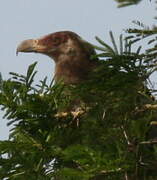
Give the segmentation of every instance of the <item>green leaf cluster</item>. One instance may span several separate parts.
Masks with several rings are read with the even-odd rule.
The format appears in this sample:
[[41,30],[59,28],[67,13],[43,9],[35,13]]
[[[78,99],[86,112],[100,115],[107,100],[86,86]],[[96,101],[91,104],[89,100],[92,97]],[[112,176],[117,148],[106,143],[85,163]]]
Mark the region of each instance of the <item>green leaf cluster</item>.
[[[35,85],[34,78],[37,72],[35,69],[36,62],[28,67],[27,75],[20,75],[16,73],[11,73],[11,78],[7,80],[0,80],[0,104],[3,111],[5,111],[5,117],[8,121],[8,125],[12,127],[8,141],[0,141],[0,179],[23,180],[27,179],[34,180],[99,180],[103,179],[110,180],[115,180],[128,178],[137,179],[146,179],[151,180],[157,175],[155,170],[153,169],[156,165],[157,152],[151,141],[149,136],[150,122],[154,121],[157,114],[155,109],[156,101],[153,97],[154,89],[150,87],[149,78],[151,74],[156,68],[154,65],[154,57],[149,53],[140,53],[141,46],[134,52],[132,47],[137,40],[129,36],[125,38],[121,35],[119,39],[119,45],[117,45],[112,33],[110,32],[111,41],[113,46],[108,45],[98,37],[96,38],[102,47],[94,46],[97,50],[101,51],[94,59],[100,58],[98,66],[91,75],[91,78],[87,81],[78,85],[72,85],[66,86],[61,82],[55,83],[52,81],[49,85],[46,78]],[[65,116],[57,116],[58,113],[66,110],[66,108],[74,104],[77,98],[84,113],[76,117],[69,113]]]

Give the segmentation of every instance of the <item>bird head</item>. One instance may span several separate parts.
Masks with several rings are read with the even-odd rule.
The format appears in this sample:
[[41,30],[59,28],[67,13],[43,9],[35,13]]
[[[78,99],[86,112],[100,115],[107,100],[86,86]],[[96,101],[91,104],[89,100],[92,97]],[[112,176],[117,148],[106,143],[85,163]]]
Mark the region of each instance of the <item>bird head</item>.
[[42,37],[38,39],[30,39],[22,41],[17,48],[17,55],[19,53],[18,52],[22,52],[31,53],[29,52],[41,53],[50,57],[54,60],[56,65],[55,68],[55,75],[54,77],[56,81],[60,80],[60,79],[64,81],[66,84],[73,83],[77,83],[87,79],[88,73],[95,67],[96,63],[97,62],[91,61],[91,56],[96,54],[94,49],[92,45],[86,41],[85,41],[79,36],[75,33],[70,31],[59,31],[61,32],[56,32]]
[[76,56],[78,52],[79,53],[85,52],[87,54],[91,55],[91,51],[93,51],[93,47],[87,42],[81,39],[76,33],[69,31],[63,31],[59,32],[56,32],[45,36],[38,39],[30,39],[22,41],[17,48],[17,55],[18,53],[18,52],[22,52],[31,53],[29,52],[41,53],[47,55],[51,57],[57,62],[57,61],[59,58],[59,56]]

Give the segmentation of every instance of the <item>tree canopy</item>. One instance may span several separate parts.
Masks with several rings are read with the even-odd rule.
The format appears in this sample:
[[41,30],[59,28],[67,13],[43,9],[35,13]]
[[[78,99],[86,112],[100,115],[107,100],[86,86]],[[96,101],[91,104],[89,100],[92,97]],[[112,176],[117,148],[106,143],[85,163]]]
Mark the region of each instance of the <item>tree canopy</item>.
[[[136,29],[128,29],[126,36],[120,35],[118,41],[115,40],[112,31],[110,34],[112,46],[105,43],[101,38],[95,37],[101,46],[94,46],[99,54],[93,56],[93,61],[97,56],[100,60],[101,65],[91,76],[93,77],[88,82],[77,85],[71,85],[65,86],[62,82],[54,83],[52,78],[52,83],[47,83],[47,77],[37,83],[33,81],[36,74],[36,62],[29,66],[26,75],[14,73],[10,73],[10,79],[6,80],[0,79],[0,102],[1,108],[5,113],[5,117],[8,122],[8,126],[13,125],[8,140],[0,141],[0,178],[4,179],[19,180],[23,179],[38,180],[100,180],[142,179],[153,180],[157,175],[156,169],[157,163],[157,152],[155,135],[156,129],[157,108],[156,95],[156,90],[151,81],[151,76],[156,70],[156,27],[149,28],[139,22],[135,23],[140,27]],[[64,117],[56,117],[58,110],[68,106],[77,96],[84,102],[89,102],[84,107],[84,113],[75,118],[70,114]],[[141,47],[144,39],[148,42],[148,47]],[[140,46],[136,46],[137,41]]]

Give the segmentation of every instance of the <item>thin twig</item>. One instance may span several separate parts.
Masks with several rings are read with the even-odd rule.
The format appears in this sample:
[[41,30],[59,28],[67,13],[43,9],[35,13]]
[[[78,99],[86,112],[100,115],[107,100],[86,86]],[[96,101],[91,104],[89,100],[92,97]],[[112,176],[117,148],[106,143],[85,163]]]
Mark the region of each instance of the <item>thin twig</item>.
[[145,104],[144,107],[145,109],[156,110],[157,110],[157,104]]
[[126,171],[125,173],[125,180],[129,180],[128,177],[128,175]]
[[143,141],[138,144],[157,144],[157,138],[156,140],[144,141]]
[[132,144],[131,143],[129,140],[129,139],[125,130],[123,126],[121,126],[121,128],[123,131],[123,133],[128,145]]
[[119,172],[124,171],[120,168],[116,168],[118,169],[110,170],[104,170],[99,173],[104,174],[105,174]]

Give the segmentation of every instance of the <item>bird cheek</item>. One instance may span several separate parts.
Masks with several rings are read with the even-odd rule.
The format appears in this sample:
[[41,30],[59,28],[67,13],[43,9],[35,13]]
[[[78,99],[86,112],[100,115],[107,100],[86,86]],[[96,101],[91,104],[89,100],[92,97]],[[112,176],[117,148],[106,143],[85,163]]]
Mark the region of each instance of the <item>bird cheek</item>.
[[77,54],[75,49],[71,48],[69,48],[67,52],[68,55],[71,56],[76,56],[76,54]]
[[35,52],[39,53],[43,53],[43,54],[47,52],[48,52],[49,49],[47,47],[40,45],[41,46],[37,46],[35,49]]
[[60,56],[60,52],[56,51],[52,51],[54,52],[51,52],[52,57],[58,58]]
[[61,53],[60,52],[57,48],[52,48],[54,49],[50,48],[52,49],[47,49],[45,54],[46,54],[51,57],[55,60],[56,59],[60,56]]

